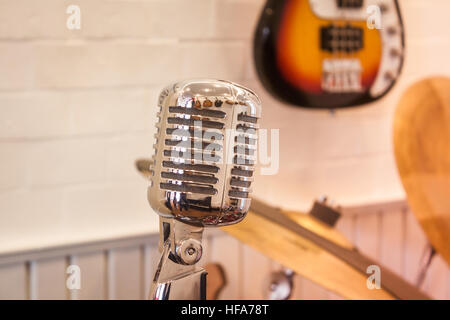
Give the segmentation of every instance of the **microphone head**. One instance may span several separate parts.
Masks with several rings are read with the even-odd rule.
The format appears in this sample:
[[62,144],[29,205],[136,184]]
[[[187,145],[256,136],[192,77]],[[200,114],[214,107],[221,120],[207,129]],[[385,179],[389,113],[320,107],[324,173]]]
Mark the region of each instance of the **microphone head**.
[[239,222],[244,218],[250,207],[250,196],[257,151],[257,121],[261,114],[261,104],[257,95],[247,88],[228,81],[218,80],[188,80],[169,85],[161,92],[158,102],[159,109],[154,148],[151,183],[148,189],[148,199],[151,206],[160,216],[172,217],[187,223],[200,226],[222,226]]

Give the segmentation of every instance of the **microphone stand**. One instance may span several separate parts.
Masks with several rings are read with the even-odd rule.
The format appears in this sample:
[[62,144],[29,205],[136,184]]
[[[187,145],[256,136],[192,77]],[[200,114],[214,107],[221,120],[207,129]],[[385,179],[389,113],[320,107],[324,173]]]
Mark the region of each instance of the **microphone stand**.
[[206,271],[195,264],[202,258],[202,242],[203,227],[199,227],[187,224],[173,218],[167,218],[160,216],[160,236],[159,249],[161,256],[152,282],[149,299],[154,300],[206,300]]
[[[201,244],[204,227],[195,226],[182,222],[176,219],[160,216],[160,232],[159,251],[161,255],[150,289],[149,300],[206,300],[206,271],[199,267],[195,264],[201,259],[203,250]],[[152,160],[140,159],[135,162],[137,170],[149,179],[152,175],[150,168],[152,164]]]
[[163,89],[158,99],[159,112],[157,118],[153,160],[153,165],[148,169],[151,181],[147,194],[150,205],[160,217],[160,239],[159,248],[161,256],[151,287],[150,298],[155,300],[194,299],[206,299],[206,272],[196,264],[202,257],[202,235],[204,226],[220,226],[229,225],[241,221],[247,213],[251,203],[250,194],[254,167],[257,136],[257,120],[261,113],[261,103],[258,97],[250,90],[229,81],[206,79],[180,81],[170,85]]

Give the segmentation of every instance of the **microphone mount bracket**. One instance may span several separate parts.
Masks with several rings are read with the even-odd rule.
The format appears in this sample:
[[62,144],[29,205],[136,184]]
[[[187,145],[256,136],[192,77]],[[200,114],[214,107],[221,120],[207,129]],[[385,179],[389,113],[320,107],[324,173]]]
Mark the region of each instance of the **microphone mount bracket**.
[[202,300],[206,299],[206,273],[204,269],[195,265],[201,259],[203,250],[201,242],[204,228],[202,227],[190,225],[176,219],[160,216],[160,235],[159,250],[162,254],[151,286],[149,299],[154,300],[177,300],[181,299]]

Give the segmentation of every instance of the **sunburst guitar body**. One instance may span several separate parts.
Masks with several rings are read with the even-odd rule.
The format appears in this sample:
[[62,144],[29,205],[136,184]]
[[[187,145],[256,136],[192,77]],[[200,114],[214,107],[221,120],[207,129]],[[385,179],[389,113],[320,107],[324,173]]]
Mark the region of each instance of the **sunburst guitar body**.
[[268,0],[263,10],[254,38],[254,54],[257,72],[264,86],[279,99],[293,105],[312,108],[337,108],[353,106],[371,102],[380,98],[390,90],[401,71],[404,53],[404,32],[397,0]]

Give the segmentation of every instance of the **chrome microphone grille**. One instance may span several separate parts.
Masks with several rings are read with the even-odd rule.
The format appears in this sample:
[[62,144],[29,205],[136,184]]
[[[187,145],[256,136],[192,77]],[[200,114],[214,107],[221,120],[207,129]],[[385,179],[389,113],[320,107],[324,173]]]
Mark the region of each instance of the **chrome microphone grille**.
[[231,82],[218,80],[191,80],[177,83],[167,87],[160,93],[158,120],[152,171],[152,183],[148,190],[148,198],[151,206],[161,216],[174,217],[185,222],[197,225],[223,225],[235,223],[243,219],[250,206],[251,185],[256,158],[257,136],[257,122],[261,112],[261,104],[259,98],[250,90]]

